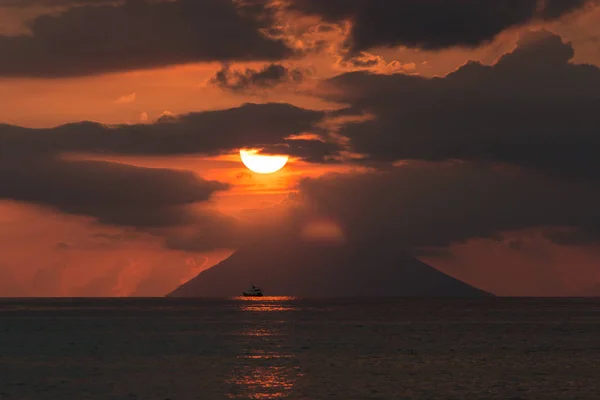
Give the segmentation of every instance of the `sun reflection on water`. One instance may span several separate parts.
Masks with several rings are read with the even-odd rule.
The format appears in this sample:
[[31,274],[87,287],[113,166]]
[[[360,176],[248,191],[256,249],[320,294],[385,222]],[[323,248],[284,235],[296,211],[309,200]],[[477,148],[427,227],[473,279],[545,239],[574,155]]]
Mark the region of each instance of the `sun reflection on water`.
[[268,297],[253,298],[251,297],[236,297],[232,299],[246,303],[239,306],[242,311],[260,312],[291,311],[295,309],[289,305],[284,303],[295,300],[297,298],[285,296],[270,296]]
[[288,367],[282,366],[265,366],[255,367],[245,366],[237,371],[235,382],[236,388],[229,393],[228,397],[234,399],[239,398],[262,399],[281,399],[290,395],[294,385],[295,379],[290,379],[290,373]]
[[234,368],[231,376],[227,383],[230,388],[227,398],[236,399],[242,398],[251,399],[279,399],[286,398],[291,395],[297,379],[301,374],[293,353],[286,348],[288,337],[286,320],[272,320],[268,315],[259,312],[290,311],[294,308],[284,304],[294,298],[288,297],[264,297],[259,299],[253,298],[239,298],[241,314],[251,318],[245,319],[247,325],[235,336],[239,337],[244,350],[237,358],[238,362]]

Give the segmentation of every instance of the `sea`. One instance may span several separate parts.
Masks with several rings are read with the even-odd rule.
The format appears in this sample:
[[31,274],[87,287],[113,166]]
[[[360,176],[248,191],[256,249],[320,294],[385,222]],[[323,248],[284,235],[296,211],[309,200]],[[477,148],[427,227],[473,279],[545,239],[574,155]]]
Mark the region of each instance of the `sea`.
[[442,299],[379,298],[375,299],[312,299],[269,297],[258,299],[0,299],[0,399],[32,400],[137,399],[159,400],[268,399],[600,399],[600,299],[544,299],[526,298]]

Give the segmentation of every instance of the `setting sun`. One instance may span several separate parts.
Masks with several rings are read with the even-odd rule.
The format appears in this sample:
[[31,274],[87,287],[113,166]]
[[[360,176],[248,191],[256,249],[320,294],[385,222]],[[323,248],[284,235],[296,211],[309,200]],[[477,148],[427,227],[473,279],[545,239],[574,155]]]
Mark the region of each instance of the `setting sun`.
[[274,173],[282,169],[286,164],[289,157],[285,155],[262,155],[258,154],[258,150],[250,150],[240,149],[240,157],[244,165],[253,172],[261,174],[267,174]]

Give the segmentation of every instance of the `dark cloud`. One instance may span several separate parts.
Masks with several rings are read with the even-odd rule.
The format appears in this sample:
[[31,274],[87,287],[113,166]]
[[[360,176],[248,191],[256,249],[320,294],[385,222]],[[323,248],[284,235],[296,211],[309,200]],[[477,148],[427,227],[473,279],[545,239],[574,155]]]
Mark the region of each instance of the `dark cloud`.
[[547,229],[545,233],[545,237],[556,244],[568,246],[589,245],[600,243],[600,221],[591,217],[587,224],[583,224],[575,228],[561,228]]
[[341,134],[350,138],[353,150],[366,155],[368,160],[389,162],[411,159],[433,161],[454,160],[487,161],[509,163],[575,179],[598,179],[600,175],[600,158],[596,155],[600,144],[600,96],[600,68],[588,65],[574,65],[570,61],[574,53],[571,45],[562,42],[558,36],[545,32],[533,32],[521,38],[517,50],[504,56],[492,67],[471,61],[447,77],[430,79],[402,74],[384,75],[356,72],[335,77],[328,82],[336,91],[331,91],[327,98],[351,104],[343,113],[370,114],[374,117],[367,122],[347,124],[340,130]]
[[200,112],[162,118],[154,124],[124,125],[112,126],[89,122],[73,123],[49,129],[30,129],[0,124],[0,155],[31,154],[52,154],[68,152],[102,153],[144,155],[214,154],[224,153],[244,147],[258,148],[262,147],[277,146],[279,150],[315,161],[320,157],[335,151],[334,146],[317,141],[306,141],[286,140],[289,136],[314,131],[316,125],[324,116],[325,112],[302,109],[286,104],[246,104],[240,107],[226,110]]
[[161,169],[141,168],[123,164],[92,161],[65,161],[55,158],[46,157],[26,159],[0,158],[0,198],[21,201],[52,207],[66,213],[95,217],[101,223],[149,228],[156,227],[166,227],[189,224],[195,221],[194,214],[189,208],[193,204],[207,201],[215,191],[227,189],[227,185],[218,182],[202,180],[190,172]]
[[57,77],[90,75],[131,69],[159,67],[182,63],[206,61],[251,60],[277,60],[290,56],[292,52],[281,40],[268,38],[261,33],[261,29],[273,23],[266,8],[261,15],[252,7],[237,6],[233,0],[195,0],[161,1],[130,0],[120,3],[110,4],[100,1],[70,2],[86,4],[69,8],[55,15],[41,15],[29,23],[30,35],[0,37],[0,76]]
[[379,65],[382,61],[381,57],[370,55],[372,56],[354,57],[347,61],[352,67],[359,68],[366,68],[375,67]]
[[224,89],[240,92],[254,91],[274,88],[274,87],[285,84],[297,84],[303,81],[308,72],[299,68],[289,68],[281,64],[270,64],[259,70],[247,68],[243,71],[232,70],[228,65],[222,67],[211,80],[210,83]]
[[324,20],[333,22],[348,19],[352,20],[352,28],[347,42],[352,54],[376,47],[404,46],[432,50],[458,46],[475,47],[493,39],[496,35],[509,28],[540,20],[544,21],[556,19],[585,5],[588,0],[443,0],[401,0],[397,1],[379,0],[292,0],[290,6],[293,10],[321,16]]
[[90,5],[121,4],[127,0],[0,0],[0,7],[13,8],[47,7],[66,7]]
[[270,154],[285,154],[297,157],[307,162],[318,163],[339,163],[338,156],[341,150],[341,145],[328,140],[320,140],[291,138],[280,144],[263,146],[261,153]]
[[230,249],[238,247],[244,242],[246,233],[244,232],[246,222],[235,217],[214,211],[209,213],[203,213],[195,216],[198,222],[196,228],[185,232],[175,232],[169,235],[165,242],[166,246],[172,249],[190,251],[196,252],[209,251],[217,249]]
[[385,171],[329,176],[303,181],[300,191],[306,215],[325,217],[338,222],[350,242],[401,247],[413,253],[437,247],[443,247],[475,238],[493,238],[502,232],[535,227],[567,227],[574,229],[600,223],[600,211],[597,206],[600,199],[600,185],[575,182],[553,178],[546,175],[506,166],[462,162],[446,163],[432,163],[412,162],[407,165]]
[[236,217],[214,212],[206,215],[204,223],[194,229],[172,233],[165,243],[171,249],[195,252],[218,249],[234,249],[254,244],[269,243],[273,237],[288,236],[297,232],[308,217],[297,194],[290,194],[287,199],[280,203],[263,208],[245,210]]

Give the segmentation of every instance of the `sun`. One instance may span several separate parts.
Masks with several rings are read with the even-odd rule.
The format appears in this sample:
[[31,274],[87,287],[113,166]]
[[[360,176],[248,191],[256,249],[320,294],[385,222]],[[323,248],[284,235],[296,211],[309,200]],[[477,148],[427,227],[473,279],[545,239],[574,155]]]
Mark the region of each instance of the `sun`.
[[286,164],[289,157],[285,155],[262,155],[258,154],[259,150],[251,149],[252,150],[242,149],[240,151],[240,157],[244,165],[253,172],[261,174],[269,174],[274,173],[282,169]]

